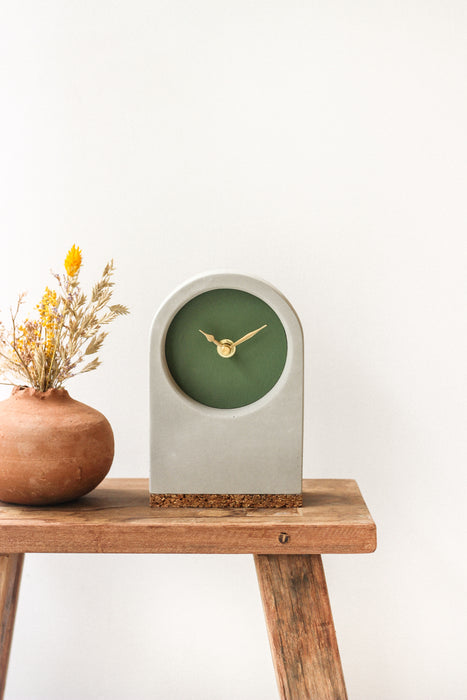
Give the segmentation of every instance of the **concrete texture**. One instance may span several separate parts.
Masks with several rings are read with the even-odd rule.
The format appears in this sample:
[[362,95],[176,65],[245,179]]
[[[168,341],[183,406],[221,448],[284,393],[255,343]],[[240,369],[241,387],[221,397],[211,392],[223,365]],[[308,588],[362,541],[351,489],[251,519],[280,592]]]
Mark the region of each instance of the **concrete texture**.
[[[301,326],[295,311],[286,299],[269,284],[253,277],[227,272],[217,272],[196,277],[179,288],[165,301],[156,314],[152,325],[150,347],[150,493],[169,493],[288,494],[301,492],[303,417],[303,339]],[[182,393],[171,377],[165,361],[165,336],[171,320],[181,307],[196,295],[217,288],[242,289],[261,298],[274,309],[283,324],[287,336],[288,348],[286,363],[282,375],[270,392],[254,403],[238,409],[216,409],[199,404]]]

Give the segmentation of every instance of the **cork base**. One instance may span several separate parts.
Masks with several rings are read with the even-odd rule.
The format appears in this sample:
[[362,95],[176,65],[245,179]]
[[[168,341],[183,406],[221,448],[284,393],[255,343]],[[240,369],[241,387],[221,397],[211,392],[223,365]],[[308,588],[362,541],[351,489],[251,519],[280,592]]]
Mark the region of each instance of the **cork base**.
[[302,494],[169,494],[164,494],[150,493],[150,507],[156,507],[205,508],[292,508],[301,507],[303,503]]

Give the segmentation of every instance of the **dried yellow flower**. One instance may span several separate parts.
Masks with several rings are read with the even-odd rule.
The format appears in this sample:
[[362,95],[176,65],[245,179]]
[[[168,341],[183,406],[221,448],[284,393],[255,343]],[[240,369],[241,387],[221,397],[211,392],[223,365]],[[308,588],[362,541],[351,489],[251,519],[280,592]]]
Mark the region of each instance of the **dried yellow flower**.
[[65,259],[64,264],[68,276],[72,277],[77,274],[81,266],[82,262],[82,256],[80,248],[73,245],[70,250],[69,250]]
[[40,302],[35,307],[38,318],[26,318],[21,324],[17,319],[25,294],[20,294],[15,310],[11,309],[11,330],[7,331],[0,321],[0,374],[11,375],[43,392],[50,388],[62,386],[64,381],[82,372],[88,372],[98,367],[100,362],[97,356],[87,362],[89,356],[97,355],[107,334],[102,327],[110,323],[117,317],[128,313],[128,309],[120,304],[111,304],[114,266],[112,260],[106,265],[101,278],[93,288],[90,300],[80,287],[78,275],[82,262],[81,249],[74,244],[67,254],[64,263],[67,275],[53,274],[59,285],[58,292],[46,287]]
[[41,323],[44,334],[44,349],[47,359],[52,359],[55,350],[56,340],[56,336],[60,331],[60,317],[58,311],[59,300],[56,292],[46,287],[46,288],[40,303],[36,307],[39,313]]

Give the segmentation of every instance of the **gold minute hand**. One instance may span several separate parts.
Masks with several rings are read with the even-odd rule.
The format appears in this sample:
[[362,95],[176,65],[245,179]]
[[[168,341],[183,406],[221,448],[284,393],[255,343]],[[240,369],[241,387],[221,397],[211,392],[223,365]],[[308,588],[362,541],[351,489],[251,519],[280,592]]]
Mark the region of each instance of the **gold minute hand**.
[[260,331],[266,327],[267,327],[267,323],[259,328],[247,334],[235,342],[233,344],[234,347],[253,337],[255,335]]
[[208,334],[203,331],[200,329],[198,330],[205,336],[208,341],[213,343],[218,346],[222,345],[221,344],[220,342],[216,340],[212,334]]

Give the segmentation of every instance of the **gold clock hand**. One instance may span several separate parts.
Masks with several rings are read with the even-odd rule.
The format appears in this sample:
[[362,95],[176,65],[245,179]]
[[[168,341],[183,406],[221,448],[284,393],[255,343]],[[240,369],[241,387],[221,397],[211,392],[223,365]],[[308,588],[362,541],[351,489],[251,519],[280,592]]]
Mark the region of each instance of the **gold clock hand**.
[[218,346],[222,345],[221,344],[220,342],[216,340],[212,334],[208,334],[203,331],[200,329],[198,330],[205,336],[208,341],[213,343]]
[[234,347],[253,337],[255,335],[260,331],[266,327],[267,327],[267,323],[261,327],[247,334],[235,342],[233,344]]

